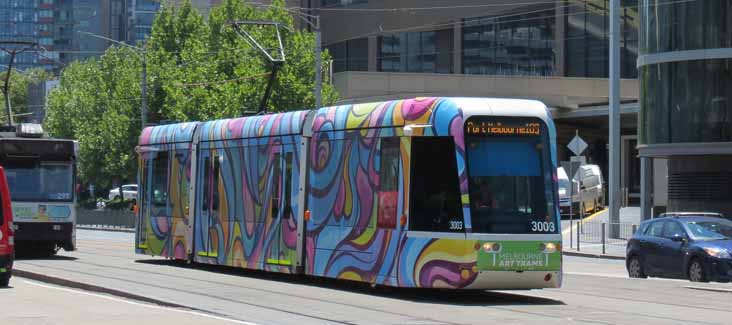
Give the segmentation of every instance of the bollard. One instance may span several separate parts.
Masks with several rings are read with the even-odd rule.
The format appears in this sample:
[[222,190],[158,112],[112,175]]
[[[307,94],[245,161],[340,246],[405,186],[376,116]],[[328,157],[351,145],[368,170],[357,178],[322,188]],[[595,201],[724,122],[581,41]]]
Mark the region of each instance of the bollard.
[[580,218],[580,221],[578,221],[577,234],[577,251],[580,251],[580,230],[582,222]]
[[606,254],[606,245],[605,247],[606,241],[606,230],[605,225],[607,225],[603,222],[601,225],[602,247],[602,254]]
[[570,248],[573,248],[573,238],[572,233],[573,225],[573,221],[574,220],[570,219],[570,230],[569,234],[570,240]]

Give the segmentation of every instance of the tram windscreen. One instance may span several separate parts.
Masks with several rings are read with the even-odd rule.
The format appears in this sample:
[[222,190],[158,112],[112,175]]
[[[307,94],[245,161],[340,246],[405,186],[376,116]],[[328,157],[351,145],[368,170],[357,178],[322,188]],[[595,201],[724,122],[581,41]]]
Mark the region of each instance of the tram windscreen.
[[548,162],[549,156],[548,141],[543,123],[535,120],[488,117],[469,120],[466,126],[466,142],[467,148],[469,193],[472,227],[474,233],[508,233],[512,234],[557,233],[559,229],[550,205],[553,199],[552,170]]
[[39,202],[46,202],[50,201],[63,202],[71,202],[73,198],[73,166],[69,163],[41,163],[31,161],[27,162],[8,162],[4,163],[8,184],[11,194],[12,201]]

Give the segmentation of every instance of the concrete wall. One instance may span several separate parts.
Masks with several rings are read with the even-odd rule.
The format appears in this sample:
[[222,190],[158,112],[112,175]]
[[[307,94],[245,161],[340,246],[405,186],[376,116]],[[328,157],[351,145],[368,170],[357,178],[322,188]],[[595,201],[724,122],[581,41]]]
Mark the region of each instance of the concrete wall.
[[[552,107],[564,107],[575,108],[580,105],[606,103],[608,94],[608,79],[592,78],[543,77],[447,74],[415,73],[365,72],[350,72],[334,73],[334,85],[339,92],[342,103],[363,102],[424,96],[470,96],[524,98],[537,99]],[[639,91],[637,79],[623,79],[621,83],[622,100],[637,100]]]
[[77,225],[113,226],[117,227],[134,228],[135,224],[134,216],[131,210],[113,210],[109,209],[99,210],[90,210],[78,208],[77,211]]

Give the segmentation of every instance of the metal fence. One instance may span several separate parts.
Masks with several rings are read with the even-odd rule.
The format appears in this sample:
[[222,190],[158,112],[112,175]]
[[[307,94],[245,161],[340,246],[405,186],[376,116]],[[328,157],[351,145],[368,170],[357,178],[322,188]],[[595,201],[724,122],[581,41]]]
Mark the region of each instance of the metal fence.
[[638,225],[631,223],[613,223],[597,221],[587,221],[585,222],[578,222],[573,225],[569,244],[569,248],[579,251],[585,250],[605,254],[624,255],[627,243],[637,229]]
[[77,224],[79,225],[112,227],[125,228],[134,228],[134,216],[131,210],[114,210],[110,209],[94,210],[83,209],[79,208],[77,211]]

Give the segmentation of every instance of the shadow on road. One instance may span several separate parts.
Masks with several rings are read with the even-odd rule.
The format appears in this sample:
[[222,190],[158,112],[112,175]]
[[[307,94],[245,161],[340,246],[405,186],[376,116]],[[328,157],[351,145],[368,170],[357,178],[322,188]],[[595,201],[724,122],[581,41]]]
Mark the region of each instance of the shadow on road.
[[15,260],[33,260],[56,261],[73,261],[79,258],[69,256],[59,255],[50,256],[46,255],[38,254],[26,253],[22,254],[16,253]]
[[186,268],[269,281],[284,282],[322,288],[338,290],[387,298],[406,300],[423,303],[433,303],[472,306],[500,306],[523,305],[565,305],[562,301],[522,294],[480,290],[468,290],[460,291],[445,289],[398,288],[382,286],[372,286],[368,283],[319,277],[277,273],[224,266],[193,263],[189,264],[182,261],[155,259],[135,260],[134,262],[155,265]]

